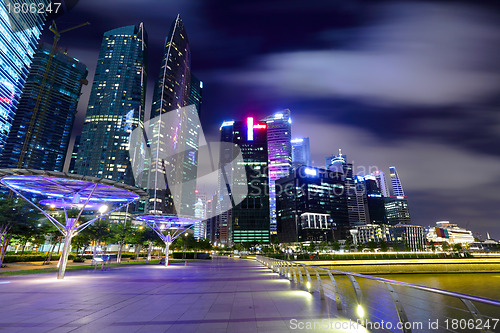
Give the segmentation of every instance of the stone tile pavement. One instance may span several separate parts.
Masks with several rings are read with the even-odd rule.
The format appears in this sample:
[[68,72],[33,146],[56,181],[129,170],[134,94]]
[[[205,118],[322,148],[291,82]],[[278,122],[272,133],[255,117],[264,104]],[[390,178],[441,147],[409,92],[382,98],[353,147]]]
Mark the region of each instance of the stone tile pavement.
[[[365,332],[363,328],[357,329],[337,315],[334,305],[329,300],[321,301],[319,296],[296,288],[290,281],[283,279],[261,264],[252,260],[218,258],[211,261],[172,265],[166,268],[160,265],[148,265],[126,266],[103,271],[69,271],[64,280],[56,280],[56,273],[51,273],[0,278],[0,332],[112,332],[122,333],[135,332],[291,332],[301,331],[328,332]],[[347,328],[343,330],[335,329],[341,327]]]

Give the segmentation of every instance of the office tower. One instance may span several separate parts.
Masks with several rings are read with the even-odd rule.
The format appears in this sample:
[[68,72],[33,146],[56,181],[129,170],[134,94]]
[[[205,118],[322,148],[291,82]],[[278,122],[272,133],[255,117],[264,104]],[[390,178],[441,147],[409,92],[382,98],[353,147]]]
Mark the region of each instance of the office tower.
[[290,110],[286,109],[263,119],[267,124],[268,161],[269,190],[270,224],[270,234],[276,234],[276,191],[275,184],[276,180],[288,176],[291,170],[292,157],[291,136],[291,123]]
[[425,229],[423,226],[403,224],[397,224],[391,228],[392,237],[394,242],[393,245],[395,249],[409,251],[420,251],[424,250],[426,243],[426,236]]
[[215,234],[218,216],[216,210],[217,197],[217,193],[215,193],[207,199],[207,221],[206,219],[207,225],[206,238],[213,243],[216,241],[215,238]]
[[75,163],[75,170],[77,174],[99,177],[129,184],[136,185],[131,168],[129,150],[129,136],[134,129],[143,126],[147,71],[147,34],[142,23],[137,26],[132,25],[115,29],[105,32],[102,42],[87,111],[83,127],[77,161]]
[[201,110],[203,91],[203,82],[201,81],[195,76],[191,73],[190,84],[190,91],[188,101],[188,105],[195,105],[197,110],[199,116],[201,114]]
[[392,195],[395,196],[405,196],[401,182],[398,175],[395,167],[390,167],[390,173],[392,188]]
[[355,179],[353,173],[353,163],[347,163],[347,157],[342,152],[340,148],[337,156],[331,156],[326,158],[327,169],[336,172],[343,173],[345,184],[345,193],[349,216],[349,226],[363,225],[367,223],[366,202],[365,194],[361,187],[356,185]]
[[411,224],[411,220],[409,211],[407,198],[404,193],[401,182],[395,167],[390,167],[390,172],[392,187],[392,195],[390,198],[386,199],[385,206],[387,221],[390,225],[403,224]]
[[207,228],[207,195],[203,194],[196,190],[195,202],[194,207],[195,213],[195,217],[200,220],[194,226],[194,236],[197,241],[202,240],[206,238]]
[[300,166],[311,166],[311,158],[309,138],[297,138],[291,140],[292,150],[292,166],[295,170]]
[[[166,39],[161,69],[155,85],[151,114],[151,120],[148,125],[153,136],[150,145],[152,150],[151,159],[148,163],[151,171],[150,176],[156,180],[150,180],[149,192],[150,196],[148,209],[150,213],[164,213],[194,216],[195,193],[198,162],[198,156],[199,136],[201,128],[199,120],[199,109],[201,105],[201,91],[203,84],[191,75],[190,63],[191,58],[187,34],[181,18],[177,16]],[[156,179],[165,177],[167,181],[165,186],[158,186]],[[193,85],[189,84],[193,77]]]
[[[246,182],[248,189],[247,194],[237,192],[228,188],[233,202],[240,202],[228,212],[226,207],[222,208],[220,234],[220,242],[226,241],[230,243],[255,242],[262,242],[267,243],[270,239],[268,181],[268,175],[267,170],[268,164],[267,123],[263,121],[255,121],[253,117],[249,117],[244,121],[234,121],[224,122],[221,128],[221,142],[232,142],[240,147],[243,158],[243,162],[246,173],[246,179],[237,179],[235,171],[226,170],[222,173],[220,182],[219,193],[223,193],[227,184],[235,184]],[[221,149],[221,165],[233,160],[235,153],[229,144],[227,149]],[[229,235],[224,239],[221,234],[227,231]]]
[[[0,155],[2,154],[15,115],[19,97],[20,97],[32,58],[37,48],[37,42],[41,34],[43,25],[46,17],[46,13],[19,12],[17,15],[9,14],[8,2],[0,1],[0,46],[1,50],[0,55]],[[40,4],[46,5],[51,1],[45,0],[26,0],[24,1],[28,6]]]
[[75,164],[77,160],[78,156],[78,152],[80,147],[81,137],[80,135],[79,135],[75,137],[75,140],[73,146],[71,158],[68,170],[71,173],[75,173]]
[[379,170],[372,172],[372,176],[374,176],[378,186],[381,192],[380,194],[385,197],[390,197],[390,193],[388,188],[384,172]]
[[349,218],[344,190],[345,185],[342,173],[311,167],[301,166],[289,175],[276,181],[277,193],[277,231],[279,242],[290,243],[310,241],[331,241],[335,239],[345,239],[349,228]]
[[391,196],[390,198],[386,199],[385,206],[386,215],[387,223],[391,225],[404,224],[411,224],[411,220],[409,211],[407,198],[403,196]]
[[370,224],[379,224],[379,225],[387,223],[386,217],[385,206],[385,197],[383,196],[381,188],[379,186],[380,183],[376,176],[370,175],[362,177],[357,175],[356,180],[364,183],[367,200],[368,212],[368,219]]
[[1,167],[8,168],[20,168],[44,170],[62,172],[64,165],[72,128],[81,92],[82,84],[87,84],[87,67],[61,50],[57,50],[51,55],[52,45],[42,43],[36,52],[19,101],[14,119],[0,162]]

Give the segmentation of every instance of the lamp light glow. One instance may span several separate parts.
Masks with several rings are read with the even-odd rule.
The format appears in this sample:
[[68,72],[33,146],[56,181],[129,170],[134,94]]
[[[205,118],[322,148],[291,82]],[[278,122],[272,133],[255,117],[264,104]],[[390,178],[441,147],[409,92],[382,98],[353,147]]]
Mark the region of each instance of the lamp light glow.
[[361,305],[358,304],[357,309],[357,313],[360,318],[363,318],[365,314],[364,311],[364,310]]
[[99,213],[103,214],[104,213],[108,210],[109,207],[107,205],[103,205],[99,208],[98,212],[99,210]]

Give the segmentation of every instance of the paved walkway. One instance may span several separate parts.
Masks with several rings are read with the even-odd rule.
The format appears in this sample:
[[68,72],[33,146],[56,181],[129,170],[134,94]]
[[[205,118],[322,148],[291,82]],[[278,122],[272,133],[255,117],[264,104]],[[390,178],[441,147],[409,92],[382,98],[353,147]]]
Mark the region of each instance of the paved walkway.
[[[332,328],[341,322],[330,301],[321,301],[319,297],[294,288],[292,284],[255,261],[222,258],[204,262],[188,263],[187,267],[183,265],[172,265],[167,268],[159,265],[147,265],[120,267],[104,271],[70,271],[64,280],[56,280],[55,273],[0,278],[0,331],[11,332],[173,332],[177,333],[200,332],[297,332],[296,328],[307,327],[325,328],[328,322]],[[337,330],[328,329],[315,331],[341,332]],[[357,332],[357,330],[347,329],[342,332]]]

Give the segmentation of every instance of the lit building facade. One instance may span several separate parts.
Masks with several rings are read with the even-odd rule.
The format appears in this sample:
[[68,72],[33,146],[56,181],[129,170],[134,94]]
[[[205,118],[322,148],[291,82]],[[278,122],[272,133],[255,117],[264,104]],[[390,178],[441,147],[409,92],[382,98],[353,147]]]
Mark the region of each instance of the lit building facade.
[[327,169],[336,172],[342,173],[345,184],[345,188],[344,195],[346,199],[349,215],[349,225],[352,227],[358,225],[362,225],[367,224],[369,219],[367,215],[367,203],[366,194],[362,185],[363,184],[357,184],[353,172],[353,164],[347,162],[347,156],[339,149],[339,154],[335,156],[325,157]]
[[357,226],[349,231],[351,235],[355,246],[359,244],[365,244],[370,242],[379,243],[384,242],[388,244],[388,245],[392,243],[393,239],[392,240],[391,226],[387,225],[379,224],[369,224],[361,226]]
[[[227,184],[246,182],[248,187],[248,192],[242,201],[237,196],[238,194],[233,191],[232,196],[233,202],[240,202],[230,210],[222,209],[223,213],[221,217],[220,238],[221,242],[227,241],[229,244],[247,242],[259,242],[268,243],[270,238],[269,198],[268,191],[269,182],[268,177],[268,160],[267,123],[263,121],[256,121],[253,117],[249,117],[244,121],[224,122],[221,128],[221,141],[236,144],[241,150],[245,170],[247,179],[234,179],[230,171],[221,176],[228,178],[220,181],[219,193],[223,193],[221,187]],[[221,150],[221,164],[233,159],[234,153],[228,145],[229,148]],[[227,231],[229,235],[225,238],[222,233]],[[233,223],[228,223],[230,218]],[[228,224],[224,229],[223,224]]]
[[276,181],[277,193],[277,229],[279,241],[283,243],[293,243],[311,241],[331,241],[335,239],[345,239],[349,228],[349,220],[346,199],[344,192],[345,184],[341,173],[318,168],[301,166],[286,177],[280,179]]
[[[31,62],[33,56],[37,48],[37,43],[42,31],[43,26],[45,21],[46,13],[33,13],[29,11],[26,13],[21,12],[16,15],[9,14],[6,1],[1,1],[0,6],[0,45],[1,49],[0,56],[0,155],[1,155],[7,140],[16,111],[18,103]],[[45,0],[26,0],[24,1],[28,6],[40,4],[46,5],[51,1]]]
[[194,224],[194,236],[197,241],[205,239],[207,234],[207,198],[205,194],[200,193],[196,189],[196,195],[194,207],[195,211],[195,217],[200,221]]
[[398,175],[396,168],[393,166],[394,167],[390,167],[390,173],[392,188],[392,195],[395,196],[405,196],[401,181]]
[[420,251],[424,250],[426,243],[426,235],[424,227],[416,225],[401,224],[397,224],[390,229],[392,229],[393,245],[395,249],[410,251]]
[[[149,213],[162,213],[195,216],[195,196],[198,159],[199,138],[201,127],[199,119],[203,83],[191,75],[191,55],[187,33],[181,17],[177,16],[166,39],[160,72],[155,85],[151,114],[151,120],[148,124],[151,137],[149,144],[152,150],[150,160],[146,162],[150,170],[149,191],[150,196],[148,209]],[[163,187],[158,185],[157,178],[165,178],[169,181]]]
[[308,137],[304,138],[296,138],[291,140],[292,152],[292,168],[296,169],[301,166],[311,166],[310,142]]
[[387,223],[385,207],[385,198],[380,187],[376,177],[372,175],[368,175],[363,177],[359,176],[356,176],[356,181],[364,183],[365,190],[367,202],[368,211],[367,218],[369,220],[369,224],[385,224]]
[[292,120],[291,119],[290,110],[287,109],[263,119],[267,124],[268,163],[270,212],[270,234],[276,234],[276,189],[275,184],[276,180],[288,176],[290,173],[292,165],[291,127]]
[[111,30],[105,33],[102,41],[91,93],[87,111],[82,131],[78,157],[75,163],[75,173],[104,178],[133,185],[137,185],[131,170],[129,150],[129,137],[134,129],[143,127],[145,98],[147,77],[147,35],[142,23],[137,26],[127,26]]
[[462,246],[466,246],[475,242],[474,237],[471,231],[460,227],[456,224],[453,224],[448,221],[440,221],[436,223],[436,227],[428,227],[426,236],[428,242],[433,242],[436,244],[441,244],[445,242],[451,245],[457,244],[461,244]]
[[385,203],[385,207],[387,223],[391,225],[402,224],[411,224],[411,220],[409,211],[407,198],[404,196],[391,196],[390,198],[386,199]]
[[66,55],[66,53],[59,50],[51,55],[51,44],[41,44],[36,52],[18,104],[16,114],[0,161],[0,165],[5,168],[21,168],[54,171],[61,172],[63,169],[78,102],[80,97],[82,84],[86,84],[87,70],[86,66],[77,60]]

